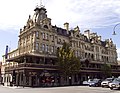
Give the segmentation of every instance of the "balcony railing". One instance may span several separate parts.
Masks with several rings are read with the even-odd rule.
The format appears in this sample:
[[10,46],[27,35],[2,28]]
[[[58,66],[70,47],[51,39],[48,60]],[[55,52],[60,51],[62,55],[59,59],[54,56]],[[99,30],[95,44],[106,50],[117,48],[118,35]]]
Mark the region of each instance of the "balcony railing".
[[[12,66],[6,67],[5,66],[5,71],[12,71],[14,69],[34,69],[32,68],[37,69],[45,69],[54,70],[58,70],[58,66],[57,65],[47,64],[43,64],[29,63],[20,63],[20,64]],[[87,67],[81,67],[80,71],[81,70],[82,71],[86,70],[84,71],[95,72],[99,72],[103,71],[99,68]],[[116,69],[112,69],[112,72],[120,72],[120,68]]]
[[20,64],[12,66],[6,67],[5,66],[5,71],[16,69],[23,69],[23,68],[25,69],[30,68],[28,69],[33,68],[47,69],[54,69],[54,70],[58,69],[58,66],[50,64],[43,64],[29,63],[20,63]]
[[101,69],[100,68],[96,68],[86,67],[81,67],[81,70],[94,71],[101,71]]

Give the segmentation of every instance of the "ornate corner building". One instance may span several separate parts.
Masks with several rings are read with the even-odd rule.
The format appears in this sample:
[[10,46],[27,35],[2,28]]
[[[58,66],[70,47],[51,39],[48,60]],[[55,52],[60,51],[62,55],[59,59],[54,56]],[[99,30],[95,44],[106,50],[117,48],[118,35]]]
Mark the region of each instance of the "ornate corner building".
[[[82,80],[83,81],[88,79],[88,77],[95,78],[102,78],[103,74],[101,70],[101,66],[105,64],[109,64],[111,66],[112,70],[112,75],[114,76],[118,76],[120,75],[120,71],[119,67],[117,63],[117,56],[116,47],[113,43],[112,39],[107,39],[104,41],[101,40],[101,36],[98,36],[97,33],[92,33],[88,30],[84,31],[84,34],[80,33],[80,30],[78,26],[73,29],[69,30],[69,23],[64,23],[64,28],[57,27],[55,24],[55,26],[51,25],[51,19],[47,17],[47,12],[45,8],[46,7],[40,6],[42,7],[36,7],[34,11],[35,11],[33,17],[29,16],[27,23],[20,31],[19,39],[18,44],[18,48],[7,54],[7,59],[5,59],[5,55],[3,56],[2,71],[2,82],[6,85],[11,85],[11,83],[17,86],[27,86],[31,87],[50,86],[68,85],[70,84],[74,85],[75,84],[80,84]],[[74,54],[80,59],[82,66],[80,70],[80,73],[72,76],[70,81],[68,76],[65,80],[59,74],[58,66],[56,65],[57,61],[56,51],[58,47],[62,47],[63,42],[71,43],[71,47],[75,52]]]

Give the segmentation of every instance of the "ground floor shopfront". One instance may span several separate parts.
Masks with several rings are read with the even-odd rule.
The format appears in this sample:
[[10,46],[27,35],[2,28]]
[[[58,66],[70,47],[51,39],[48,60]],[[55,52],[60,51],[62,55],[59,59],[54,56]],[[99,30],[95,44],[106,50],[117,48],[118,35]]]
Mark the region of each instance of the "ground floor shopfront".
[[[97,78],[101,79],[103,78],[103,74],[102,73],[99,69],[83,68],[80,70],[80,73],[65,77],[61,76],[59,71],[57,70],[57,66],[51,66],[49,65],[45,66],[41,65],[41,68],[34,68],[30,66],[34,65],[35,67],[35,64],[27,64],[29,63],[24,64],[24,66],[26,65],[26,67],[25,67],[20,66],[20,65],[23,65],[23,64],[24,63],[20,64],[19,65],[19,66],[19,67],[12,68],[14,67],[8,69],[7,67],[4,77],[4,85],[9,86],[13,85],[15,86],[32,87],[48,87],[57,86],[74,85],[81,85],[83,81],[85,81],[91,78],[91,79],[93,78]],[[120,72],[118,71],[115,72],[111,74],[115,77],[118,77],[120,74]]]
[[[47,87],[53,86],[57,86],[74,85],[81,85],[83,81],[90,79],[95,78],[103,79],[104,76],[103,73],[100,68],[103,65],[104,61],[103,63],[95,62],[91,62],[88,60],[82,60],[81,63],[81,68],[78,74],[73,74],[75,75],[63,77],[58,69],[58,66],[56,64],[56,59],[51,57],[43,57],[29,56],[23,57],[25,56],[21,56],[8,61],[14,61],[18,62],[18,65],[10,67],[5,67],[5,72],[2,76],[2,81],[0,82],[4,83],[5,86],[11,86],[11,85],[27,87],[44,87],[49,86]],[[120,71],[119,66],[115,65],[113,65],[112,68],[112,76],[116,77],[120,76]]]
[[[17,86],[21,86],[32,87],[49,86],[53,86],[54,85],[58,86],[60,82],[59,78],[60,79],[58,72],[59,74],[58,70],[55,69],[55,67],[54,65],[52,69],[51,66],[49,69],[49,65],[45,66],[41,65],[38,65],[42,67],[41,68],[35,67],[30,67],[33,65],[35,66],[35,64],[24,64],[25,65],[28,67],[17,67],[15,69],[13,68],[9,68],[9,70],[6,70],[4,77],[4,80],[5,84],[9,86],[9,85],[13,84]],[[18,65],[20,66],[22,64]]]

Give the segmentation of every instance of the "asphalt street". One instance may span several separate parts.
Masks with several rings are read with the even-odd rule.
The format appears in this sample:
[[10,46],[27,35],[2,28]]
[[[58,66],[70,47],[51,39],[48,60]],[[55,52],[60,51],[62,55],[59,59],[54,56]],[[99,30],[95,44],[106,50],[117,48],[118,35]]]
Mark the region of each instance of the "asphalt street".
[[24,87],[26,88],[20,87],[8,87],[0,86],[0,93],[120,93],[120,90],[111,90],[108,88],[95,87],[83,86],[77,86],[63,87],[59,87],[45,88],[32,88]]

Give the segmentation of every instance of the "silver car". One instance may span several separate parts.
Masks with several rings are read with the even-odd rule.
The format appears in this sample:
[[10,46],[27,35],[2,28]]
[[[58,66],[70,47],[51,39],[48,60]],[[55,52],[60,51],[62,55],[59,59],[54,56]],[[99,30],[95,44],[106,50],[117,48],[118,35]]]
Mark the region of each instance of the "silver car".
[[119,89],[120,87],[120,78],[115,78],[110,84],[109,82],[109,87],[111,90],[115,88]]
[[115,79],[111,78],[107,78],[101,82],[101,87],[109,87],[109,83],[113,81]]

